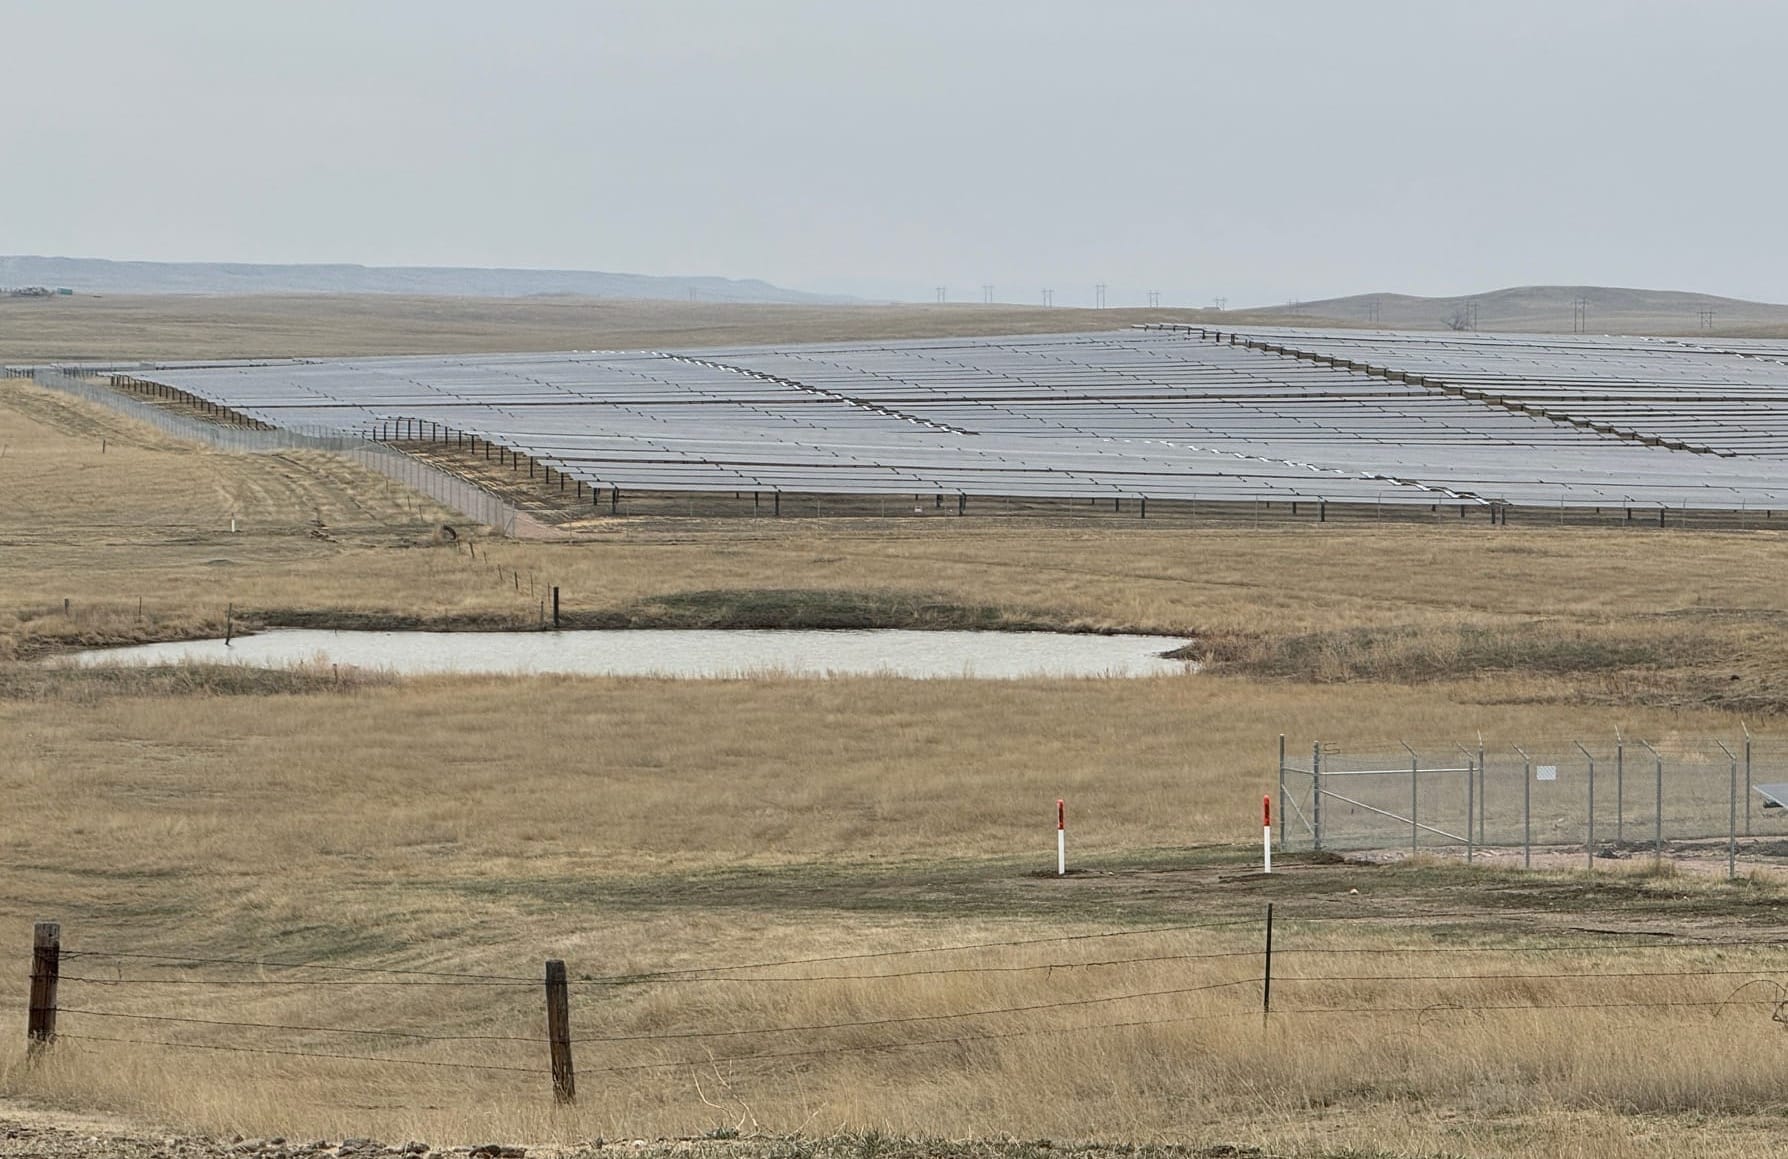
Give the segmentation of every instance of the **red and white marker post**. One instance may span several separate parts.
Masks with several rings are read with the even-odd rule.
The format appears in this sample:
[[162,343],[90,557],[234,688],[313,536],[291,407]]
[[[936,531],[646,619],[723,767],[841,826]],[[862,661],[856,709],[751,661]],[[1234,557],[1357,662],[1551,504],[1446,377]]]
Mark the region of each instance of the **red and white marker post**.
[[1065,799],[1058,799],[1058,876],[1064,876],[1066,872],[1065,847]]
[[1271,814],[1272,800],[1270,795],[1263,795],[1263,858],[1264,872],[1268,874],[1272,873],[1272,819]]

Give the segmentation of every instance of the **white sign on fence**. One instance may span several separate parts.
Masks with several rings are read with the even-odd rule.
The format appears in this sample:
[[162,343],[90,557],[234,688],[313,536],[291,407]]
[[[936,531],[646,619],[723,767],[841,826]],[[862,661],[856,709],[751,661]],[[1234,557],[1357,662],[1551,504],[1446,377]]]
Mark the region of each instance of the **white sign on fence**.
[[1536,767],[1536,780],[1541,781],[1557,781],[1557,765],[1540,765]]

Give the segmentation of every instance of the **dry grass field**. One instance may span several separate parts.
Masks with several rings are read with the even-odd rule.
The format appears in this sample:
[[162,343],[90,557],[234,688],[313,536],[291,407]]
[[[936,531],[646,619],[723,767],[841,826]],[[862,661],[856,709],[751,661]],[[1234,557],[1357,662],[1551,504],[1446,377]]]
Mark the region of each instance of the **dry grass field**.
[[833,341],[1112,329],[1144,321],[1189,321],[1204,317],[1236,319],[1244,315],[1165,309],[1086,309],[972,305],[830,306],[703,304],[576,298],[477,299],[408,297],[384,295],[170,296],[0,299],[0,361],[163,359],[528,351]]
[[[0,362],[455,353],[728,345],[1103,330],[1149,321],[1200,322],[1217,325],[1360,326],[1370,324],[1367,302],[1377,302],[1383,325],[1439,330],[1463,301],[1371,295],[1297,307],[1239,310],[1051,308],[977,304],[840,306],[749,305],[552,297],[511,299],[412,297],[389,295],[79,296],[47,299],[0,299]],[[1479,295],[1481,328],[1555,333],[1571,328],[1571,302],[1584,291],[1592,298],[1592,332],[1774,337],[1788,333],[1788,308],[1692,295],[1639,295],[1612,289],[1541,287]],[[1718,330],[1700,330],[1698,309],[1717,307]]]
[[[1781,885],[1623,872],[1585,876],[1295,860],[1269,880],[1248,872],[1278,733],[1354,742],[1456,735],[1717,734],[1781,711],[1780,533],[1343,526],[1151,529],[1020,520],[610,520],[570,542],[437,541],[445,514],[327,458],[203,454],[19,382],[0,387],[0,840],[0,922],[21,978],[31,920],[65,923],[64,1042],[28,1063],[19,1036],[0,1037],[0,1092],[224,1133],[557,1142],[714,1134],[701,1148],[747,1156],[945,1154],[881,1135],[1185,1143],[1204,1155],[1762,1156],[1779,1153],[1783,1074],[1774,949],[1732,942],[1784,937]],[[1197,634],[1209,673],[1143,681],[408,680],[320,670],[264,676],[189,670],[129,677],[57,671],[33,663],[67,644],[175,637],[238,623],[529,625],[549,584],[588,622],[690,623],[914,616]],[[581,1098],[557,1110],[548,1096],[537,975],[549,956],[571,965]],[[1262,908],[1279,910],[1276,1015],[1258,1016]],[[1054,797],[1071,800],[1075,876],[1050,876]],[[22,1024],[18,983],[0,1005]]]

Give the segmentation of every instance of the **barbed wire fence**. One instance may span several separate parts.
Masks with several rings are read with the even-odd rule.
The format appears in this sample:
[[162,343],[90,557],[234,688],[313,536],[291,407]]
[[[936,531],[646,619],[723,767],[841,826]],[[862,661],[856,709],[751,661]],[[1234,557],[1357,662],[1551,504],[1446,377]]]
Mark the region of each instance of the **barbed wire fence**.
[[1725,854],[1728,876],[1737,876],[1740,852],[1768,855],[1783,851],[1788,831],[1788,810],[1779,807],[1777,786],[1788,783],[1788,738],[1754,736],[1747,730],[1733,737],[1532,738],[1490,744],[1480,737],[1440,743],[1314,744],[1293,750],[1279,737],[1277,846],[1284,851],[1396,850],[1460,856],[1469,862],[1519,851],[1523,867],[1577,850],[1590,870],[1598,860],[1648,855],[1660,861],[1669,853]]
[[[1722,1012],[1744,1008],[1779,1022],[1788,1021],[1788,987],[1781,982],[1780,953],[1785,936],[1566,928],[1546,942],[1490,940],[1390,945],[1338,942],[1353,927],[1388,921],[1390,914],[1280,916],[1277,947],[1272,904],[1261,918],[1243,918],[1111,931],[572,978],[560,959],[536,976],[64,947],[57,923],[38,923],[34,930],[28,1022],[28,1055],[35,1059],[63,1042],[102,1058],[114,1048],[217,1053],[523,1077],[560,1103],[576,1101],[573,1039],[603,1050],[603,1064],[581,1068],[586,1077],[794,1061],[1234,1020],[1360,1015],[1412,1015],[1424,1022],[1447,1016],[1566,1010]],[[944,1008],[874,1017],[625,1031],[572,1018],[571,999],[666,987],[878,986],[894,979],[1013,971],[1056,977],[1069,970],[1113,980],[1099,994],[1050,1000]],[[233,996],[284,987],[287,993],[333,994],[344,986],[397,996],[422,987],[435,1021],[450,1016],[449,995],[502,995],[517,1027],[468,1034],[347,1023],[338,1019],[271,1020],[228,1016]],[[1180,952],[1075,956],[1069,950],[1177,934],[1194,944]],[[1064,951],[1031,964],[982,959],[911,967],[897,961],[1047,947]],[[1128,968],[1162,962],[1187,968],[1183,984],[1141,987],[1123,980]],[[144,1008],[144,996],[170,990],[222,1008],[212,1016]],[[545,997],[543,1019],[519,1013],[529,992]],[[474,1052],[469,1056],[418,1058],[404,1048]],[[668,1049],[670,1057],[615,1058],[616,1051]],[[1497,917],[1558,916],[1547,910],[1495,909]],[[811,1045],[777,1046],[779,1037],[819,1036]],[[715,1049],[716,1044],[761,1039],[753,1049]],[[716,1005],[697,1001],[689,1009],[714,1013]],[[128,1010],[109,1000],[122,996],[138,1006]],[[1236,948],[1210,949],[1215,938]]]

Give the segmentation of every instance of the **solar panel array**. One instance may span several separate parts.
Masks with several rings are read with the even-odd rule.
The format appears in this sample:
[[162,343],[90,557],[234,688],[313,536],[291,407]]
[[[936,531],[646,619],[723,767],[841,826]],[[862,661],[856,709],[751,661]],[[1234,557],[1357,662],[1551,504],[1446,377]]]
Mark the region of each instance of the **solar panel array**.
[[1788,456],[1788,344],[1766,341],[1467,334],[1356,332],[1247,328],[1243,332],[1249,339],[1431,377],[1475,397],[1618,433],[1722,453]]
[[506,445],[591,486],[653,491],[757,491],[1041,497],[1421,503],[1505,503],[1722,509],[1788,507],[1778,456],[1788,450],[1788,348],[1733,351],[1679,342],[1251,330],[1247,346],[1194,328],[1140,328],[1106,333],[690,350],[383,358],[177,365],[132,372],[275,425],[375,435],[395,420],[418,420]]

